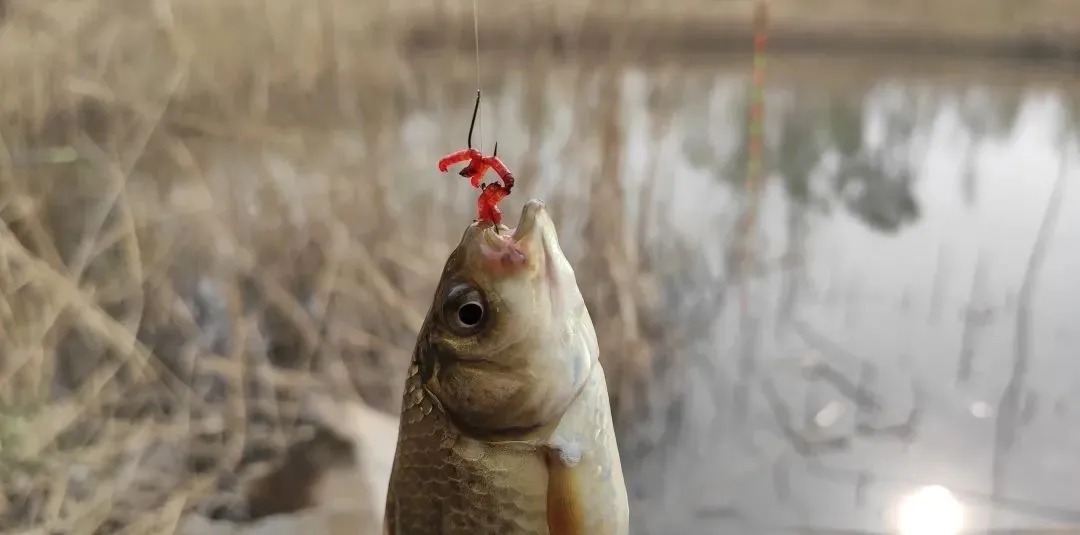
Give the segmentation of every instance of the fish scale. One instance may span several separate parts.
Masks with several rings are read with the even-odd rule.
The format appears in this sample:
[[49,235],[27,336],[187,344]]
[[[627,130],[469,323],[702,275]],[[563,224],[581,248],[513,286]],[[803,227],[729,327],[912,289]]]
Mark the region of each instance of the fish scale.
[[[388,505],[387,516],[388,533],[498,533],[547,534],[547,526],[527,519],[545,519],[546,485],[521,485],[522,476],[531,474],[534,480],[546,480],[546,469],[541,456],[502,451],[496,446],[476,441],[457,433],[440,410],[434,410],[433,403],[422,395],[418,367],[411,366],[408,377],[397,452],[394,463],[390,502],[397,502],[399,509],[407,513],[396,517]],[[398,489],[422,489],[424,492],[398,492]],[[467,455],[469,449],[479,450],[479,454]]]

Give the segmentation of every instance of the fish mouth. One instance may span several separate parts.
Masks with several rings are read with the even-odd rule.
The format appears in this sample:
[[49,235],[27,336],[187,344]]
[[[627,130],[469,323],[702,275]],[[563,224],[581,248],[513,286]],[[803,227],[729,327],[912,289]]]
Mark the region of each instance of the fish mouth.
[[554,223],[549,214],[543,201],[531,198],[523,207],[516,227],[512,229],[502,225],[495,226],[490,222],[473,224],[473,238],[466,236],[466,240],[475,241],[480,258],[484,259],[484,269],[503,276],[519,276],[529,273],[543,272],[550,276],[559,269],[562,252],[559,246]]
[[562,254],[555,227],[544,202],[538,199],[531,199],[523,207],[518,224],[511,237],[511,241],[527,254],[535,258],[534,266],[545,271],[550,275],[558,269],[554,263]]
[[532,264],[546,287],[553,313],[562,312],[564,302],[562,295],[567,284],[574,284],[567,276],[567,272],[571,270],[560,247],[554,223],[549,214],[543,201],[531,198],[524,206],[517,226],[510,240],[534,258]]
[[530,199],[523,207],[518,223],[512,235],[512,241],[520,243],[538,234],[542,235],[545,231],[545,227],[551,226],[552,222],[547,212],[545,203],[538,199]]

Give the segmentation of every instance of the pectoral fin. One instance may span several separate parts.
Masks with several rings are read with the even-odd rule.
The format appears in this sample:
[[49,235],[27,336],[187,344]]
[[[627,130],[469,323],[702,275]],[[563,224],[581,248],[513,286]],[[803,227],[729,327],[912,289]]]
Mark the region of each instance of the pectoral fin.
[[579,487],[576,482],[575,467],[580,463],[582,456],[582,449],[574,444],[549,445],[546,449],[546,460],[548,471],[547,516],[550,535],[577,535],[584,534],[582,502]]

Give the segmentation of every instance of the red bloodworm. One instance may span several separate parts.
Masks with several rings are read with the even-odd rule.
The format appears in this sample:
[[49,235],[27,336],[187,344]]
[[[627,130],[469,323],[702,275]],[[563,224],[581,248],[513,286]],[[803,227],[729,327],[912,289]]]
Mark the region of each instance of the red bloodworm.
[[[471,185],[482,190],[481,194],[477,201],[477,221],[490,221],[497,225],[501,222],[501,213],[498,208],[497,204],[510,193],[516,179],[504,163],[497,156],[497,142],[491,156],[484,156],[479,150],[472,148],[471,140],[479,107],[480,95],[478,90],[467,142],[467,148],[450,154],[439,160],[438,167],[441,172],[446,172],[450,166],[465,161],[469,162],[458,174],[463,177],[470,178]],[[494,169],[503,184],[483,184],[482,180],[488,169]]]

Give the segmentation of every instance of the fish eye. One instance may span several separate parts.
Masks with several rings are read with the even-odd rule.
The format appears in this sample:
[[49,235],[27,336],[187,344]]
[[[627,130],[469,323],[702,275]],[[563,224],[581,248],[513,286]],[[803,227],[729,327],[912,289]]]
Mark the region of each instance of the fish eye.
[[458,321],[464,326],[473,327],[479,324],[483,317],[484,311],[483,307],[480,303],[472,302],[463,303],[458,309],[457,314]]
[[472,286],[460,285],[455,287],[448,293],[444,313],[444,318],[454,332],[462,335],[473,334],[482,326],[486,317],[486,307],[482,294]]

